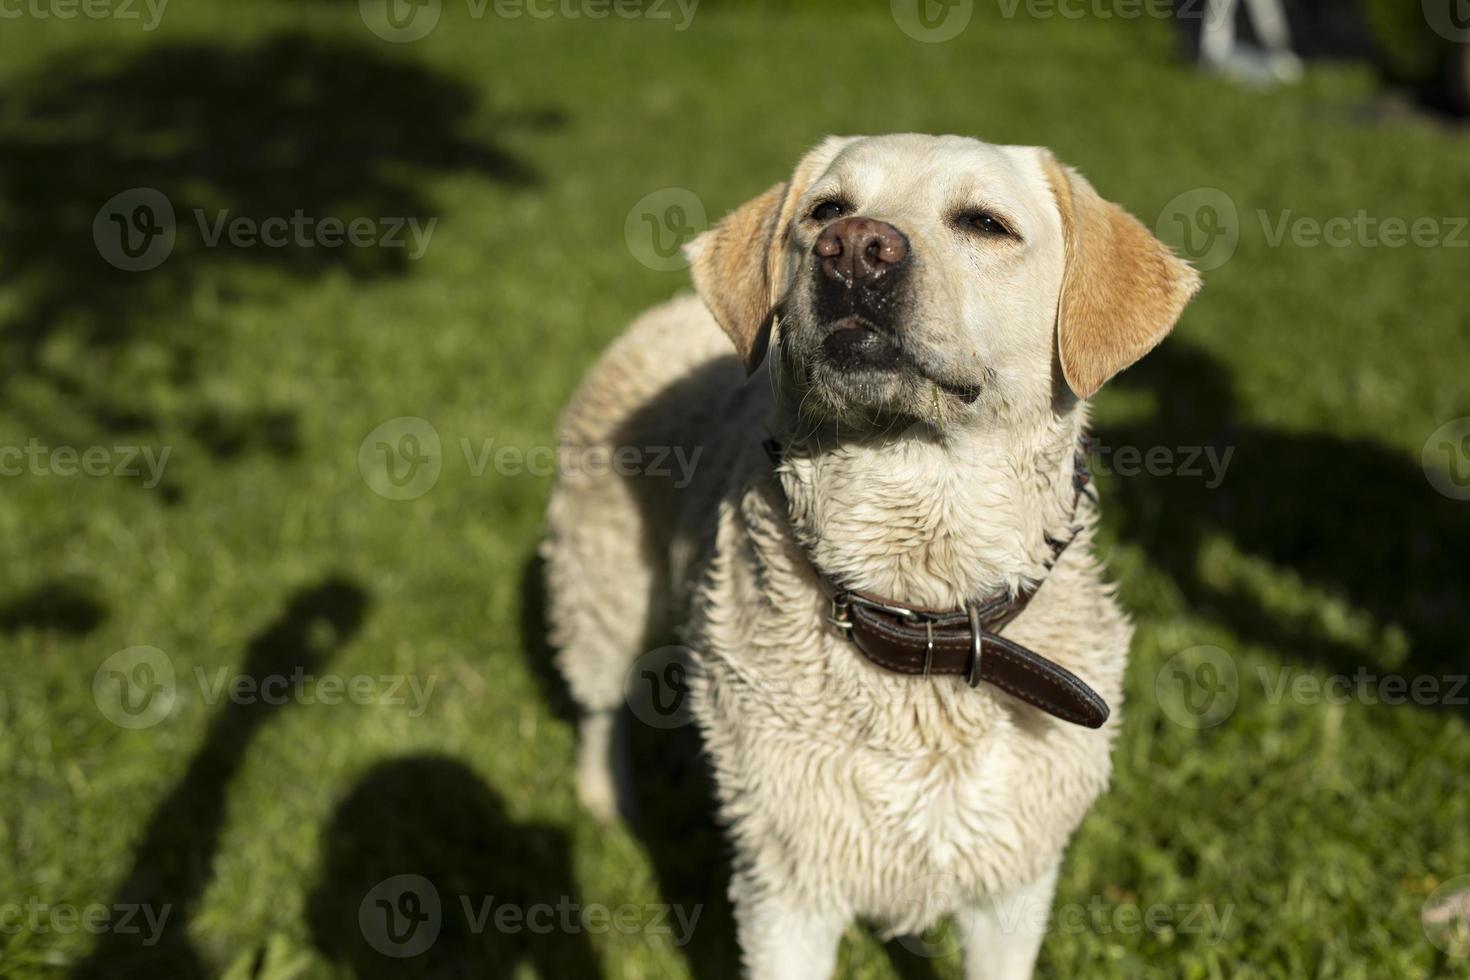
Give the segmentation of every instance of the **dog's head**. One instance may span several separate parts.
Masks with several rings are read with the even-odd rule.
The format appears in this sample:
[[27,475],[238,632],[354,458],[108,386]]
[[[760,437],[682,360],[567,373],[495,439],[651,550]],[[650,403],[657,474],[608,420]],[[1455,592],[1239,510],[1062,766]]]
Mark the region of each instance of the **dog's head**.
[[855,429],[907,420],[974,418],[1053,405],[1058,390],[1086,400],[1110,377],[1136,361],[1166,335],[1199,285],[1198,274],[1123,210],[1101,199],[1089,183],[1042,148],[995,146],[967,138],[906,135],[828,139],[799,162],[792,177],[739,208],[688,247],[696,287],[752,372],[765,357],[773,322],[778,322],[775,367],[783,386],[805,413]]

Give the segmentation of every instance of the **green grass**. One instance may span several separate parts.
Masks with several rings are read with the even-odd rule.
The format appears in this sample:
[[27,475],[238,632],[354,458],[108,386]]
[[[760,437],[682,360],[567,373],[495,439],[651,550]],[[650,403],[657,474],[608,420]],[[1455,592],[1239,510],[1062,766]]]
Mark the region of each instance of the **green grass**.
[[[883,3],[824,14],[703,8],[685,33],[666,22],[467,19],[454,1],[427,40],[392,46],[368,33],[353,3],[192,2],[173,5],[152,34],[126,22],[22,18],[0,27],[0,445],[170,447],[164,479],[46,475],[0,477],[0,907],[0,973],[13,976],[403,976],[473,963],[468,976],[733,976],[719,837],[700,817],[702,784],[681,740],[640,731],[640,751],[674,774],[637,829],[603,829],[578,812],[571,783],[572,730],[541,633],[534,550],[550,480],[472,471],[459,446],[543,447],[579,373],[635,312],[685,287],[686,277],[636,262],[623,236],[630,207],[659,188],[689,189],[713,219],[778,179],[805,147],[827,132],[935,131],[1051,146],[1149,224],[1181,192],[1218,187],[1239,209],[1240,243],[1162,350],[1096,401],[1103,445],[1236,448],[1218,489],[1187,477],[1101,476],[1109,561],[1139,625],[1113,787],[1074,838],[1058,894],[1063,910],[1102,903],[1104,920],[1059,917],[1041,957],[1043,977],[1470,977],[1470,960],[1445,958],[1424,937],[1419,910],[1439,883],[1470,873],[1470,748],[1464,707],[1273,702],[1260,673],[1463,675],[1468,505],[1435,494],[1418,461],[1431,431],[1470,410],[1464,248],[1271,247],[1257,215],[1453,217],[1470,201],[1467,135],[1408,118],[1367,122],[1368,74],[1324,68],[1295,90],[1254,94],[1193,74],[1173,61],[1166,24],[987,17],[947,44],[918,44],[896,29]],[[193,207],[252,216],[439,217],[423,259],[384,249],[205,248]],[[648,934],[471,935],[453,898],[460,893],[518,903],[703,904],[688,948]],[[432,686],[426,705],[213,703],[194,672],[266,675],[299,666],[318,674],[409,677]],[[359,903],[378,880],[408,871],[430,877],[445,900],[445,932],[428,955],[403,961],[377,955],[357,928]],[[176,250],[152,273],[119,273],[98,258],[92,218],[112,195],[139,185],[163,190],[180,215]],[[442,440],[442,474],[430,493],[404,502],[378,496],[358,472],[359,445],[378,424],[403,415],[429,419]],[[179,679],[171,715],[137,731],[112,724],[94,701],[93,677],[109,655],[142,644],[164,650]],[[1234,714],[1203,731],[1176,723],[1180,705],[1156,697],[1156,676],[1173,655],[1205,644],[1226,650],[1238,673]],[[73,928],[14,928],[15,905],[141,904],[172,907],[161,944]],[[926,976],[924,960],[854,928],[842,948],[846,977]],[[1227,914],[1221,932],[1126,928],[1129,906]]]

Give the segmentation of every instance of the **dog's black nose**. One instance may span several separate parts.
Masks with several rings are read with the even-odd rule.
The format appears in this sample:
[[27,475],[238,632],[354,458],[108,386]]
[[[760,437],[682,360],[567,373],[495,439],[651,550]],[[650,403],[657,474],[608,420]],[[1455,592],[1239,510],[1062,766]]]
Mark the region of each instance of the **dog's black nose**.
[[821,232],[813,248],[818,264],[825,276],[851,287],[859,285],[876,285],[905,263],[910,252],[907,238],[891,224],[869,218],[851,217],[833,222]]

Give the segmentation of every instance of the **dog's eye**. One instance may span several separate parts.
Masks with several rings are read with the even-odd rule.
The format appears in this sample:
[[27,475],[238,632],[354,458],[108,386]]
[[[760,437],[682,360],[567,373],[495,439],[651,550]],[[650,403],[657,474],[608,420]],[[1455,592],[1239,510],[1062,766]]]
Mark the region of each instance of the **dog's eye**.
[[959,218],[961,224],[989,236],[1006,237],[1016,237],[1007,225],[993,214],[983,211],[963,213]]
[[846,206],[840,201],[825,201],[816,205],[809,214],[812,219],[819,222],[827,222],[842,216],[846,210]]

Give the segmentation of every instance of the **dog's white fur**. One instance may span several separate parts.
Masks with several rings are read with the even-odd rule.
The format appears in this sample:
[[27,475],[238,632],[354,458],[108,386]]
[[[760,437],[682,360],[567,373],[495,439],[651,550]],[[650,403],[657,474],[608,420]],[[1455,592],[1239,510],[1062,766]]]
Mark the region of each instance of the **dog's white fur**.
[[[830,975],[842,930],[859,917],[892,934],[918,932],[953,914],[971,979],[1030,976],[1063,848],[1092,802],[1105,789],[1131,631],[1091,555],[1094,513],[1073,507],[1074,450],[1085,427],[1085,397],[1163,337],[1198,284],[1193,272],[1043,149],[993,146],[958,137],[899,136],[829,140],[806,156],[790,179],[734,213],[690,249],[701,300],[683,296],[642,316],[594,366],[564,415],[560,439],[579,458],[624,446],[702,449],[690,486],[585,465],[562,474],[550,503],[547,555],[553,639],[573,695],[584,710],[577,781],[585,804],[606,817],[618,811],[631,773],[613,723],[633,661],[675,626],[693,652],[692,706],[714,765],[719,802],[736,851],[732,893],[746,972],[761,979]],[[845,585],[926,606],[950,608],[1045,578],[1043,587],[1005,634],[1078,674],[1114,707],[1113,719],[1096,732],[1060,721],[983,684],[902,676],[877,669],[825,622],[830,611],[812,563]],[[831,197],[904,230],[915,259],[903,343],[919,374],[849,380],[805,358],[803,344],[822,330],[811,300],[813,205]],[[1000,215],[1015,237],[980,236],[954,220],[957,207]],[[759,359],[771,310],[780,310],[772,352],[748,383],[726,337],[749,362]],[[1067,538],[1075,521],[1084,528],[1048,575],[1046,535]],[[926,379],[979,384],[971,404]],[[761,446],[772,435],[783,444],[779,467]]]

